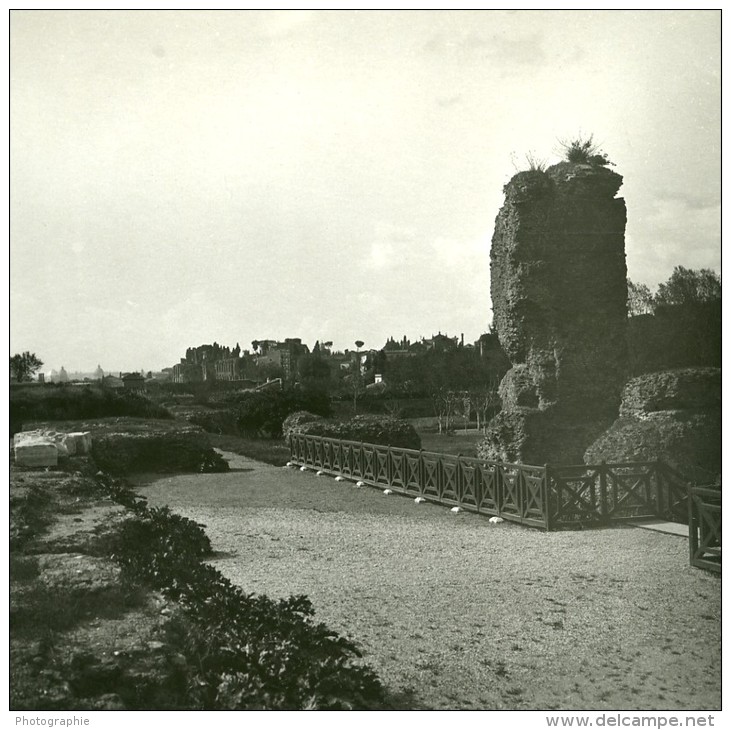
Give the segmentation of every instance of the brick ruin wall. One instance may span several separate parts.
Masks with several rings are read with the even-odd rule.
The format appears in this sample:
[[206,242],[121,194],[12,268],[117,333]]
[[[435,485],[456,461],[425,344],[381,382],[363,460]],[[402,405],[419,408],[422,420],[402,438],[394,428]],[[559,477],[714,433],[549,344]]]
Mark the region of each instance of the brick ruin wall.
[[477,448],[480,458],[536,464],[582,462],[585,449],[617,418],[622,388],[627,378],[626,312],[627,292],[624,236],[626,220],[625,202],[615,196],[622,183],[622,177],[603,166],[562,162],[544,171],[519,172],[505,187],[505,202],[497,216],[491,251],[491,289],[495,326],[501,343],[513,365],[499,386],[503,409],[491,422],[485,439]]

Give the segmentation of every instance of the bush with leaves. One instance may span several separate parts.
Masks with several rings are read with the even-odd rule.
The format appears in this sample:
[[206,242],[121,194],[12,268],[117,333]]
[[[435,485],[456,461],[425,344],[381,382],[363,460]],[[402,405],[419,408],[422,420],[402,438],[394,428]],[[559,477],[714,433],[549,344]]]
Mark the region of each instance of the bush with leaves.
[[564,155],[567,162],[579,164],[590,164],[604,166],[612,164],[605,153],[601,152],[598,145],[594,143],[592,134],[585,138],[580,136],[573,140],[567,142],[563,140],[559,142],[564,151]]
[[249,391],[222,395],[208,405],[231,412],[235,420],[237,432],[251,438],[267,437],[272,438],[281,438],[283,421],[292,413],[304,410],[325,416],[331,413],[330,399],[325,393],[314,391],[304,391],[292,389],[283,391]]
[[383,702],[383,689],[372,669],[355,662],[362,656],[357,646],[329,629],[325,624],[314,622],[311,602],[304,595],[276,601],[265,596],[247,595],[210,566],[202,565],[178,577],[173,593],[183,608],[167,624],[167,638],[188,660],[188,666],[193,668],[188,679],[188,692],[196,707],[203,709],[366,709]]
[[291,435],[295,433],[300,433],[303,424],[321,421],[324,420],[322,416],[305,411],[298,411],[291,414],[283,421],[282,430],[285,442],[289,445]]
[[111,553],[121,566],[126,580],[142,582],[161,591],[166,597],[178,603],[178,608],[166,624],[165,635],[170,648],[185,657],[185,702],[194,709],[286,709],[367,709],[381,705],[384,700],[384,690],[375,673],[368,667],[356,662],[362,656],[357,646],[314,620],[311,602],[303,595],[277,601],[261,595],[246,594],[213,567],[200,561],[210,552],[210,543],[200,525],[170,512],[167,508],[148,508],[137,504],[134,516],[122,524],[111,544]]
[[173,513],[166,507],[145,507],[137,509],[134,516],[122,524],[115,536],[111,549],[112,556],[129,576],[150,583],[158,588],[166,587],[179,571],[179,566],[197,562],[211,552],[210,540],[199,524]]
[[413,426],[407,421],[388,416],[364,414],[356,416],[347,422],[335,422],[323,420],[310,422],[301,424],[293,433],[309,434],[337,439],[384,445],[417,450],[421,448],[421,438]]
[[15,433],[21,430],[24,423],[35,421],[60,421],[94,419],[108,417],[130,417],[172,419],[172,415],[167,409],[154,403],[143,395],[131,392],[118,393],[111,390],[94,386],[50,385],[27,390],[10,390],[10,411],[11,433]]

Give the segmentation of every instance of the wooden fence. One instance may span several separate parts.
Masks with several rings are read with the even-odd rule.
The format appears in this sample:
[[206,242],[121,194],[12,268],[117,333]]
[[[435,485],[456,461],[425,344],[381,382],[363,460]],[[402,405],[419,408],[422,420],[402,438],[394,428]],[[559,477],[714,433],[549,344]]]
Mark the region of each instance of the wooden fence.
[[688,486],[681,476],[660,461],[648,462],[604,463],[597,465],[547,466],[550,500],[549,516],[554,524],[604,524],[618,521],[653,517],[678,522],[688,522]]
[[564,466],[550,465],[538,466],[492,462],[467,457],[296,434],[290,437],[291,459],[294,464],[313,468],[334,476],[341,475],[406,495],[419,496],[431,501],[549,530],[578,525],[605,524],[618,520],[660,516],[678,521],[688,521],[687,488],[679,477],[661,462]]
[[689,491],[689,539],[690,565],[721,573],[721,488],[692,486]]

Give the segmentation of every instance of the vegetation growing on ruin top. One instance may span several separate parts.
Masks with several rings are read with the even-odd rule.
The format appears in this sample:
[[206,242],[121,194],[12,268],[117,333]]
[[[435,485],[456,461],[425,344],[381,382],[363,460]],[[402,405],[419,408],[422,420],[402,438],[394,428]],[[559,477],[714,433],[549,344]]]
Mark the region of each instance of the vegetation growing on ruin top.
[[612,165],[607,156],[594,141],[592,134],[587,137],[580,135],[574,139],[569,141],[559,140],[559,144],[563,152],[564,160],[571,163],[578,164],[590,164],[603,166]]

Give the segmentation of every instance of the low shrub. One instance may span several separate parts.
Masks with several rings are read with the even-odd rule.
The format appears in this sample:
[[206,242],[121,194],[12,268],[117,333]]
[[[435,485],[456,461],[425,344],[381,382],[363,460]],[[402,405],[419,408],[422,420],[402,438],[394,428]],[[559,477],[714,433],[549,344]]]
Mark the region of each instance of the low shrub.
[[306,423],[316,422],[324,420],[322,416],[305,411],[298,411],[289,415],[284,421],[282,427],[283,437],[288,445],[290,441],[290,436],[294,433],[299,433],[302,425]]
[[210,566],[201,565],[192,569],[178,584],[184,586],[177,597],[184,608],[167,624],[167,640],[185,656],[192,670],[188,678],[188,693],[195,706],[204,709],[240,710],[245,709],[368,709],[383,701],[383,689],[372,669],[354,662],[362,656],[356,645],[312,619],[314,612],[310,601],[303,595],[274,601],[266,596],[247,595]]
[[211,553],[211,544],[201,525],[171,512],[167,507],[144,507],[137,508],[135,516],[120,525],[111,545],[111,555],[120,565],[129,577],[150,583],[157,588],[163,588],[172,583],[180,570],[179,566],[194,563]]
[[19,495],[10,494],[10,513],[9,530],[10,546],[11,550],[21,549],[25,544],[53,522],[53,516],[50,507],[52,503],[52,490],[43,484],[33,484]]
[[238,430],[236,413],[230,410],[214,409],[204,411],[200,410],[187,415],[185,417],[188,422],[202,428],[209,433],[222,434],[235,434]]
[[564,152],[565,160],[572,163],[589,164],[604,166],[612,164],[605,153],[601,152],[598,145],[594,143],[593,134],[586,137],[580,135],[576,138],[569,141],[558,141]]
[[[281,438],[283,421],[292,413],[305,410],[324,416],[331,414],[330,402],[327,395],[319,392],[293,390],[279,391],[249,391],[234,393],[219,393],[209,401],[209,406],[227,415],[218,417],[204,413],[195,417],[203,420],[190,419],[208,430],[213,428],[215,433],[235,433],[251,438]],[[224,431],[223,422],[227,424]]]
[[180,426],[164,429],[150,423],[145,430],[135,429],[133,425],[120,424],[118,432],[105,432],[101,430],[93,432],[92,456],[101,469],[116,474],[127,474],[135,472],[175,472],[222,472],[228,470],[228,464],[211,447],[208,435],[199,428],[191,426]]
[[185,704],[192,709],[214,710],[265,709],[371,709],[385,701],[385,692],[375,673],[368,667],[356,662],[362,656],[357,646],[314,620],[311,602],[304,595],[276,601],[265,596],[247,595],[213,567],[200,561],[210,552],[210,543],[200,525],[161,508],[138,506],[134,516],[122,524],[111,544],[111,553],[120,565],[127,581],[140,581],[157,589],[180,606],[165,625],[165,638],[170,649],[185,657],[183,681]]
[[327,437],[337,439],[392,446],[417,450],[421,448],[421,439],[417,431],[409,422],[392,417],[371,415],[358,415],[345,422],[337,422],[322,420],[303,423],[290,433],[300,433]]
[[154,403],[142,394],[131,392],[118,392],[96,386],[46,386],[30,390],[10,390],[10,416],[11,434],[20,431],[25,423],[36,421],[58,421],[92,419],[108,417],[133,417],[171,419],[172,415],[168,410]]

